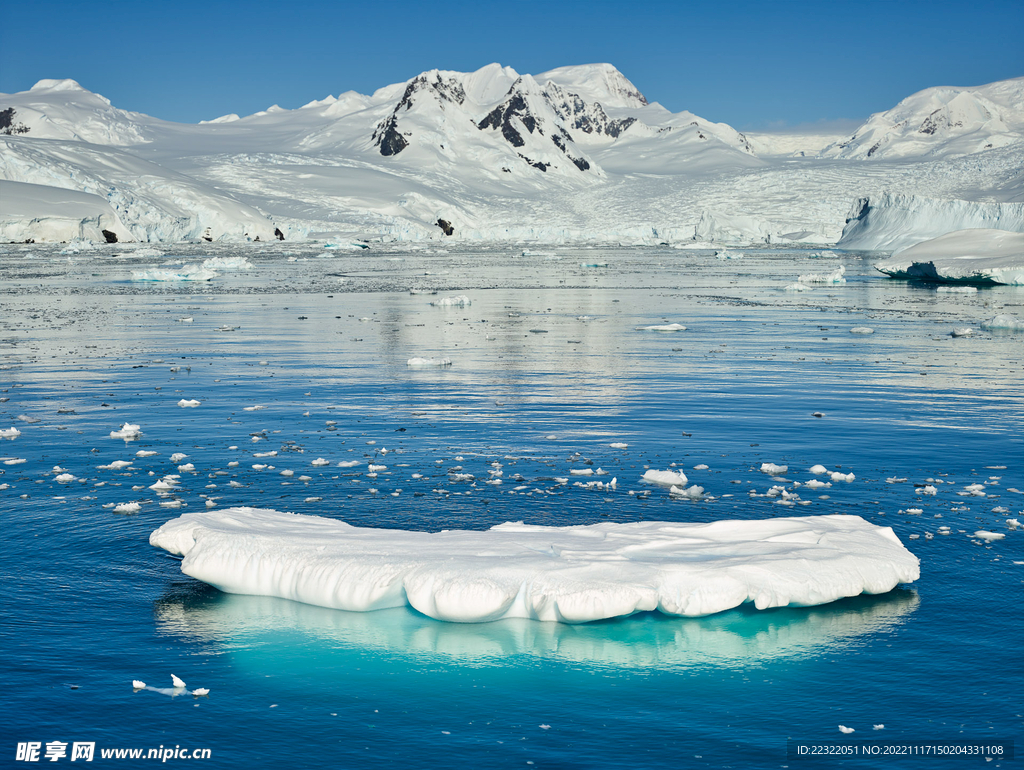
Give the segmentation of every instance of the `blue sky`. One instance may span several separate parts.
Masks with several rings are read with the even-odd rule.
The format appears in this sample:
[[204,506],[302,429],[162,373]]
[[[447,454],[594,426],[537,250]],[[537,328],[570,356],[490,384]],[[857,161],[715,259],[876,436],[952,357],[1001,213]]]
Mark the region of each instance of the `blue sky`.
[[913,92],[933,85],[974,85],[1024,75],[1023,0],[806,2],[802,0],[652,1],[505,0],[498,2],[388,0],[377,4],[320,1],[286,3],[268,0],[233,3],[210,0],[96,1],[34,0],[0,3],[0,92],[24,91],[40,78],[72,78],[120,106],[170,120],[194,122],[228,113],[250,114],[276,103],[288,108],[351,89],[366,93],[431,68],[473,70],[494,60],[528,74],[564,65],[606,61],[618,67],[650,100],[746,130],[830,121],[857,121],[891,106]]

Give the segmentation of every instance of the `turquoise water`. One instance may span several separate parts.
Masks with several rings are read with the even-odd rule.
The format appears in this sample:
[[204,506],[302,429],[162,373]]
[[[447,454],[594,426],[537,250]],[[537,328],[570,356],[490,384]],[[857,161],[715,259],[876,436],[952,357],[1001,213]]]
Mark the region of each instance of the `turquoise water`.
[[[1024,316],[1024,289],[1003,286],[960,295],[877,277],[863,254],[817,257],[811,252],[751,251],[738,261],[671,249],[554,250],[526,258],[511,250],[433,252],[390,249],[326,256],[313,246],[257,245],[244,249],[183,247],[160,257],[120,257],[115,247],[62,255],[59,247],[7,247],[0,259],[0,430],[16,425],[22,435],[0,442],[4,598],[2,640],[7,742],[1,762],[13,764],[17,742],[95,741],[98,748],[209,747],[206,767],[779,767],[829,761],[786,761],[786,740],[861,738],[1021,740],[1021,647],[1024,532],[1005,523],[1024,514],[1022,333],[984,332],[977,324],[1001,312]],[[205,508],[208,498],[218,507],[249,505],[336,517],[360,526],[483,529],[509,519],[548,524],[649,520],[693,521],[850,512],[893,529],[922,562],[922,580],[883,596],[854,598],[823,607],[733,611],[697,620],[647,615],[577,626],[515,621],[466,626],[433,621],[406,609],[348,614],[269,598],[224,595],[179,573],[178,561],[148,545],[149,532],[175,515]],[[253,266],[201,284],[136,283],[130,272],[209,256],[248,256]],[[705,501],[677,501],[638,482],[645,469],[674,464],[708,492]],[[588,490],[555,480],[589,461],[619,479],[616,491]],[[800,274],[825,272],[842,263],[849,282],[797,294],[782,290]],[[814,492],[797,486],[816,462],[857,477]],[[211,692],[205,698],[132,689],[132,679],[169,689],[171,673]],[[785,507],[765,494],[775,483],[796,491],[807,505]],[[147,487],[168,472],[181,475],[175,494],[161,498]],[[450,368],[410,369],[413,356],[448,356]],[[125,422],[138,423],[144,434],[131,443],[108,437]],[[472,298],[468,308],[432,308],[428,302],[461,293]],[[637,326],[677,322],[689,328],[676,334],[638,331]],[[763,461],[790,465],[783,482],[757,471]],[[370,480],[365,463],[386,457],[388,471]],[[483,484],[494,462],[502,463],[503,485]],[[138,514],[114,514],[114,504],[142,501]],[[455,468],[477,476],[477,484],[449,480]],[[990,543],[972,536],[980,529],[1005,535]],[[971,338],[950,337],[962,325],[977,329]],[[939,490],[933,497],[914,493],[926,482]],[[116,460],[133,462],[121,470],[98,468]],[[985,496],[958,494],[979,483]]]

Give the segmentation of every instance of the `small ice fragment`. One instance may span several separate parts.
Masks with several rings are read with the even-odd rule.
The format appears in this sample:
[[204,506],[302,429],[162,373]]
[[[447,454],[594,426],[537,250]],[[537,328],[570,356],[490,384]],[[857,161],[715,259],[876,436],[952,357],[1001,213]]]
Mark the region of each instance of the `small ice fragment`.
[[472,304],[471,300],[466,295],[462,295],[456,296],[447,297],[430,303],[431,306],[440,307],[465,307]]
[[885,724],[875,724],[872,729],[878,731],[876,730],[881,730],[885,728]]
[[59,483],[68,483],[72,481],[76,480],[76,478],[73,474],[67,473],[62,473],[55,477],[55,480]]
[[193,399],[190,400],[182,399],[176,404],[180,407],[185,408],[190,408],[199,406],[201,402],[197,400]]
[[684,331],[687,327],[677,323],[671,323],[673,324],[655,325],[635,327],[635,330],[657,331],[662,332],[667,332]]
[[611,443],[609,446],[614,449],[626,449],[629,445],[625,443],[617,442],[615,443]]
[[120,430],[110,432],[110,437],[123,439],[126,441],[135,439],[143,434],[139,424],[124,423]]
[[133,680],[132,684],[134,689],[136,690],[145,689],[146,685],[143,681],[139,680]]
[[915,489],[915,494],[924,495],[935,496],[937,493],[937,487],[930,485],[926,485],[926,486]]
[[256,405],[248,407],[244,407],[244,411],[256,411],[261,410],[266,408],[265,406],[261,405]]
[[547,724],[542,724],[538,726],[540,727],[539,728],[544,730],[548,730],[552,727],[551,726]]
[[451,358],[430,358],[414,357],[407,360],[407,366],[412,367],[448,367],[452,365]]
[[317,458],[311,462],[311,465],[317,467],[329,465],[330,461],[324,458]]
[[688,488],[682,488],[674,486],[670,486],[669,493],[671,497],[680,497],[697,500],[704,496],[704,488],[700,486],[695,485]]
[[98,466],[98,469],[103,470],[119,470],[133,465],[132,461],[128,461],[116,460],[107,465]]
[[869,335],[874,333],[873,329],[869,327],[855,327],[850,330],[851,333],[856,334]]
[[997,533],[985,530],[979,530],[974,533],[974,537],[990,542],[1003,539],[1006,535],[1002,533]]
[[188,457],[188,455],[180,452],[176,452],[171,455],[170,460],[171,463],[179,463]]
[[845,267],[840,265],[837,269],[830,273],[824,274],[806,274],[798,277],[798,282],[803,283],[838,284],[847,282],[844,276],[845,272]]
[[683,472],[663,471],[649,469],[643,475],[642,480],[646,482],[658,485],[671,487],[673,486],[684,487],[688,480]]
[[845,734],[849,734],[855,732],[855,728],[850,728],[843,725],[838,725],[840,732]]
[[386,465],[380,465],[370,464],[368,467],[368,472],[375,473],[388,469]]
[[22,433],[17,428],[12,426],[10,429],[0,429],[0,438],[11,439],[18,437]]
[[136,456],[142,458],[153,456],[159,453],[155,451],[149,450],[140,450],[136,452]]
[[361,464],[361,461],[351,460],[349,461],[340,461],[336,467],[347,468],[355,467]]
[[703,464],[694,465],[694,470],[707,470],[709,466],[706,464],[701,463]]
[[595,472],[590,468],[586,468],[584,469],[570,469],[570,475],[581,476],[586,476],[591,475]]
[[27,458],[4,458],[3,461],[5,465],[16,465],[23,464],[27,462]]
[[979,325],[986,330],[1002,330],[1017,331],[1024,330],[1024,321],[1013,316],[1005,314],[999,314],[990,319],[984,321]]
[[138,513],[142,506],[137,502],[130,502],[128,503],[122,503],[115,506],[113,510],[114,513],[122,513],[127,514]]
[[208,688],[198,688],[194,690],[190,693],[194,696],[199,697],[208,695],[210,691]]
[[545,435],[545,439],[550,440],[557,440],[558,436],[553,434]]
[[952,330],[951,336],[956,338],[961,337],[967,337],[973,335],[973,328],[969,327],[957,327]]
[[188,464],[178,465],[178,472],[194,472],[195,468],[193,463],[186,463]]
[[172,683],[175,688],[182,688],[186,687],[186,683],[174,674],[171,673]]
[[809,468],[809,472],[818,475],[828,473],[827,469],[823,465],[817,464]]
[[784,290],[790,292],[804,292],[811,291],[810,287],[802,283],[795,283],[784,286]]
[[785,474],[788,470],[788,465],[777,465],[773,463],[766,463],[761,464],[760,471],[773,476]]
[[844,481],[847,482],[851,482],[855,479],[855,475],[852,473],[844,474],[840,472],[832,472],[830,475],[831,480],[834,482]]

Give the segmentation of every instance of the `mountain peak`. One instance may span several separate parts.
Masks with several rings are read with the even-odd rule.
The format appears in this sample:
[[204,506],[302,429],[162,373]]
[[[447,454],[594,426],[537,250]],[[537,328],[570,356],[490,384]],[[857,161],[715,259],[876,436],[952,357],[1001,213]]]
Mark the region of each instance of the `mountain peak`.
[[40,91],[44,90],[55,91],[87,91],[78,82],[72,79],[42,79],[32,86],[31,91]]
[[604,107],[633,109],[648,106],[648,101],[632,82],[627,79],[617,68],[606,62],[562,67],[550,70],[535,76],[539,82],[551,81],[579,95],[588,101],[600,102]]

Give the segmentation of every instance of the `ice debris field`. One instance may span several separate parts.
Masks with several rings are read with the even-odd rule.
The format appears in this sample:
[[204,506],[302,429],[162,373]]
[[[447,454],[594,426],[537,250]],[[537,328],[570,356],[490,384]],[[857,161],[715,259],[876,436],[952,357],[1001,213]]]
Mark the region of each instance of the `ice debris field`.
[[517,618],[576,623],[657,610],[668,615],[700,616],[724,611],[750,601],[759,609],[792,605],[816,605],[863,593],[878,594],[919,578],[918,559],[905,549],[890,528],[872,525],[857,516],[825,516],[687,524],[663,522],[605,523],[573,527],[551,527],[506,523],[482,532],[445,530],[433,533],[354,527],[338,520],[248,508],[233,508],[215,512],[186,514],[161,526],[150,537],[151,544],[183,557],[182,572],[227,592],[273,596],[341,610],[364,611],[406,605],[438,620],[472,623]]

